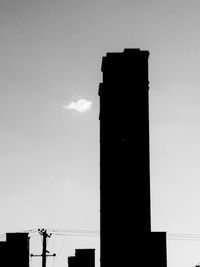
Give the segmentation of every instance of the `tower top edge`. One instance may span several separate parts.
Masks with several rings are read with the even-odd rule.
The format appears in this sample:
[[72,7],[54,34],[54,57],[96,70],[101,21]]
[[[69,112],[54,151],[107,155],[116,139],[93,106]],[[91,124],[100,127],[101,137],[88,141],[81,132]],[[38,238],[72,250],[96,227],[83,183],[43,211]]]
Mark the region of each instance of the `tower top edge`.
[[125,48],[123,52],[107,52],[105,57],[109,56],[118,55],[123,55],[127,54],[131,55],[131,54],[135,55],[140,54],[145,54],[149,56],[150,52],[147,50],[141,50],[138,48]]

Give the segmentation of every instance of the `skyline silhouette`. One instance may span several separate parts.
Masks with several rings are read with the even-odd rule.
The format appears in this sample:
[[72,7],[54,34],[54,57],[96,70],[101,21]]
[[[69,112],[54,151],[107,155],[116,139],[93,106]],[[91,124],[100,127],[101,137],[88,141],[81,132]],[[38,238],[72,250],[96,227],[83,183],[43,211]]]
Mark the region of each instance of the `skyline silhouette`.
[[[122,52],[124,48],[138,47],[142,50],[150,50],[149,69],[150,93],[149,97],[150,141],[151,209],[151,225],[153,231],[167,231],[168,266],[175,267],[180,265],[184,267],[193,266],[200,262],[199,227],[200,223],[199,208],[200,198],[198,190],[200,183],[199,153],[200,143],[199,139],[200,131],[199,117],[200,111],[199,51],[200,41],[199,29],[200,19],[200,1],[172,0],[166,1],[108,0],[67,0],[45,0],[41,1],[21,0],[2,0],[0,4],[0,30],[1,34],[0,51],[0,122],[1,126],[0,137],[0,204],[1,218],[0,233],[23,231],[27,229],[37,229],[42,227],[49,229],[99,230],[99,119],[99,98],[97,94],[98,86],[102,79],[101,68],[102,56],[109,52]],[[97,265],[99,262],[99,238],[72,236],[54,236],[49,241],[49,246],[55,246],[56,253],[62,251],[55,266],[62,267],[61,258],[66,260],[66,255],[73,255],[74,249],[87,243],[87,247],[96,248]],[[41,253],[41,239],[36,237],[31,240],[32,253]],[[82,107],[89,102],[93,103],[85,113],[68,107]],[[121,103],[110,102],[110,109],[121,110]],[[35,267],[40,267],[39,259],[35,259],[30,263]],[[49,267],[53,264],[53,259],[49,259]]]

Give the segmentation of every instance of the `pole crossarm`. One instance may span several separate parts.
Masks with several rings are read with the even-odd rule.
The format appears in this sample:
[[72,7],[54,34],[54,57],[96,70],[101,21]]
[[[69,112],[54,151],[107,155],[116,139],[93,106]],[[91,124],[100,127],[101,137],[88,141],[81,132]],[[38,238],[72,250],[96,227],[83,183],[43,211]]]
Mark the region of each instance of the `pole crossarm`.
[[34,257],[41,257],[42,255],[43,254],[39,255],[36,255],[32,254],[29,256]]

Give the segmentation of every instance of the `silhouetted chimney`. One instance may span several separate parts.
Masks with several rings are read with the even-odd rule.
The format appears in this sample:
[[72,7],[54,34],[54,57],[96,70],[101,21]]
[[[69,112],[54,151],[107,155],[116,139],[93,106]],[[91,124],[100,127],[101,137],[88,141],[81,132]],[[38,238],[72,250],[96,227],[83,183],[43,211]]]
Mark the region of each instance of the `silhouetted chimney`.
[[[148,264],[156,262],[150,255],[151,248],[155,251],[161,250],[166,254],[166,244],[163,244],[162,248],[158,248],[155,243],[159,240],[155,238],[151,234],[150,175],[149,150],[149,107],[148,94],[149,90],[148,69],[148,62],[149,52],[138,49],[125,49],[123,53],[107,53],[102,62],[103,82],[99,85],[100,107],[100,186],[101,190],[100,197],[101,219],[101,263],[102,267],[119,265],[124,266],[133,265],[139,260],[141,263],[143,257],[147,257]],[[164,258],[160,266],[166,266],[162,264],[167,260]],[[161,238],[163,241],[163,234]]]

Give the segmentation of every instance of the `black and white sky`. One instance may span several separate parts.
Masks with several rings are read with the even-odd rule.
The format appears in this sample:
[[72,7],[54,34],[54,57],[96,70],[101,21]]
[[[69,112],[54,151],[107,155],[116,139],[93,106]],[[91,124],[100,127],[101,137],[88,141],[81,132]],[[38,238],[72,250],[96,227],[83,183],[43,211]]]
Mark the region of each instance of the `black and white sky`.
[[[199,77],[200,63],[200,1],[170,0],[166,1],[152,0],[83,0],[0,0],[0,7],[0,181],[0,203],[1,219],[0,232],[15,231],[40,227],[74,229],[82,229],[99,230],[99,112],[98,85],[102,80],[101,67],[102,56],[111,51],[121,52],[126,48],[138,48],[150,51],[149,64],[150,98],[150,127],[152,214],[152,230],[173,233],[200,233],[199,189],[200,185],[199,148],[200,125],[199,121],[200,107],[200,82]],[[168,266],[193,266],[200,261],[200,242],[168,240]],[[120,109],[120,103],[109,104],[111,109]],[[98,248],[98,241],[86,241]],[[57,266],[64,267],[66,263]]]

